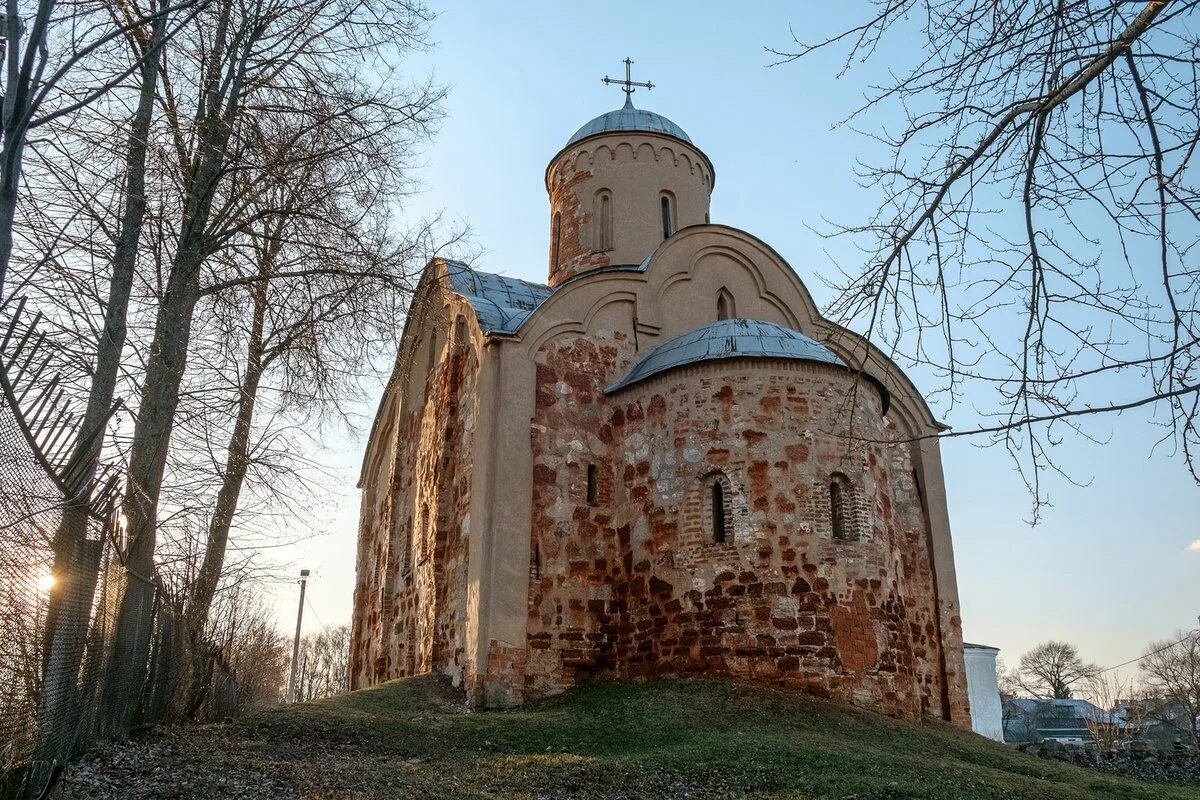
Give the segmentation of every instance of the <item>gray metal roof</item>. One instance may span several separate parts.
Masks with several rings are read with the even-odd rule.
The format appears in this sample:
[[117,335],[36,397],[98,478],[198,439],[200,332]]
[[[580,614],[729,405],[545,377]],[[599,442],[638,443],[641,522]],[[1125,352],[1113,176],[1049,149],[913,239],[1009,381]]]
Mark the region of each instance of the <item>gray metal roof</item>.
[[1102,709],[1087,700],[1076,698],[1048,699],[1014,698],[1009,701],[1022,711],[1029,713],[1056,707],[1069,707],[1078,717],[1085,717],[1102,713]]
[[680,127],[668,119],[651,111],[634,108],[631,98],[627,96],[625,105],[621,108],[596,117],[580,128],[567,142],[565,147],[591,136],[603,133],[625,131],[647,132],[663,134],[692,144],[691,139]]
[[633,366],[623,378],[605,389],[606,393],[612,393],[664,371],[688,364],[726,358],[775,358],[818,362],[844,367],[846,363],[822,344],[798,332],[767,322],[744,319],[728,319],[715,322],[675,338],[657,347]]
[[518,279],[476,270],[461,262],[445,260],[452,291],[462,296],[472,304],[481,330],[485,333],[515,333],[521,325],[539,305],[547,299],[553,291],[550,287]]

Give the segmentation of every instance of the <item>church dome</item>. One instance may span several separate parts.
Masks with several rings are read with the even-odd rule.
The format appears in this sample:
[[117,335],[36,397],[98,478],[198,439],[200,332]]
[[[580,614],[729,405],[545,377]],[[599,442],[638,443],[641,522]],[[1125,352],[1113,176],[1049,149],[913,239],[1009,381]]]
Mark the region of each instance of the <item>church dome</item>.
[[635,108],[628,95],[625,104],[622,108],[597,116],[576,131],[569,139],[564,147],[569,147],[579,141],[598,134],[618,132],[641,132],[661,134],[675,138],[689,144],[693,144],[686,132],[672,121],[661,115],[647,110]]
[[622,380],[606,389],[610,393],[675,367],[705,361],[730,358],[777,358],[820,362],[845,367],[845,362],[822,344],[798,332],[767,322],[744,319],[720,320],[675,338],[655,348],[646,356],[634,365]]
[[[739,318],[720,320],[672,339],[657,347],[635,364],[623,378],[605,389],[607,395],[674,368],[702,362],[731,358],[779,359],[822,363],[856,372],[826,346],[803,334],[773,323]],[[888,409],[890,397],[882,383],[868,373],[859,373],[880,392],[884,414]]]

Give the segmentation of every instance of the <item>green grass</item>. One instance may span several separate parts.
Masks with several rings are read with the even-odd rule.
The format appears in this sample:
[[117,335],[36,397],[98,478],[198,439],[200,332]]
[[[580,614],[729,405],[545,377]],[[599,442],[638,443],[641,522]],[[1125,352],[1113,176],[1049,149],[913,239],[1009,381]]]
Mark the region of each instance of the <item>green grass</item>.
[[[271,795],[310,798],[718,798],[941,798],[963,800],[978,798],[1200,798],[1200,789],[1131,781],[1029,756],[941,723],[910,724],[768,688],[719,681],[683,680],[636,684],[594,684],[513,710],[465,714],[459,697],[435,678],[420,678],[393,682],[340,697],[268,712],[234,724],[163,732],[142,746],[142,759],[173,759],[168,771],[188,778],[188,788],[177,797],[221,798],[221,785],[204,786],[205,775],[249,775],[276,788]],[[139,795],[130,786],[122,796],[172,797],[171,786],[159,783],[151,794]],[[153,763],[142,763],[137,773],[153,772]],[[103,773],[103,753],[92,767]]]

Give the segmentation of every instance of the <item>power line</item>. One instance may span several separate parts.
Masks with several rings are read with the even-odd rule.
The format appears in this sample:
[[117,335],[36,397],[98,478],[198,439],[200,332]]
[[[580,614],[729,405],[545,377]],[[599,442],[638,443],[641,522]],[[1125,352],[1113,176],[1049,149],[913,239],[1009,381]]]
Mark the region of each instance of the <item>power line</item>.
[[1104,669],[1100,670],[1101,674],[1135,663],[1157,654],[1188,640],[1200,633],[1200,628],[1189,632],[1179,639],[1142,655],[1138,657]]
[[305,601],[308,607],[313,615],[316,619],[318,623],[322,628],[327,627],[323,621],[317,613],[311,602],[311,599],[306,597]]

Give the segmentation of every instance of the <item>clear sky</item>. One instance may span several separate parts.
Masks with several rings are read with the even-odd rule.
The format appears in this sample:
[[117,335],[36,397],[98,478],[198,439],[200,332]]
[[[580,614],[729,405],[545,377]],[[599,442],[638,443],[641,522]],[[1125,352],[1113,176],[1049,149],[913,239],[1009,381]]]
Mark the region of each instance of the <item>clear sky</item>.
[[[831,296],[817,276],[836,274],[830,258],[853,257],[850,249],[835,250],[809,227],[822,228],[822,217],[850,223],[867,214],[870,199],[854,180],[855,158],[873,152],[870,141],[845,129],[831,129],[861,99],[864,83],[889,61],[887,54],[839,79],[836,56],[772,68],[764,46],[788,47],[790,26],[809,41],[859,19],[853,4],[744,3],[475,3],[436,4],[435,49],[408,65],[416,76],[430,72],[449,86],[448,117],[419,174],[427,189],[407,209],[413,217],[439,212],[469,224],[483,253],[479,268],[536,281],[545,281],[549,222],[543,175],[548,161],[579,126],[600,113],[619,107],[624,96],[599,78],[622,73],[624,56],[634,59],[635,79],[653,81],[653,92],[638,91],[634,103],[663,114],[684,128],[717,167],[711,219],[747,230],[771,244],[796,270],[822,306]],[[1070,439],[1057,448],[1057,459],[1086,489],[1060,480],[1049,483],[1052,506],[1035,529],[1025,523],[1031,501],[1005,452],[965,439],[946,440],[943,450],[965,637],[998,647],[1011,666],[1026,649],[1050,637],[1074,642],[1085,659],[1111,666],[1139,655],[1146,642],[1196,625],[1200,599],[1200,537],[1200,493],[1177,456],[1152,445],[1161,434],[1144,412],[1092,421],[1089,431],[1105,445]],[[338,438],[321,458],[336,468],[333,505],[313,512],[324,533],[270,557],[313,569],[305,627],[348,621],[351,609],[358,507],[357,468],[378,393],[359,409],[362,433]],[[296,589],[286,582],[273,586],[281,627],[290,631],[295,619]],[[951,410],[934,408],[953,427],[968,428],[976,421],[970,403]],[[912,373],[919,389],[933,388],[917,373]]]

